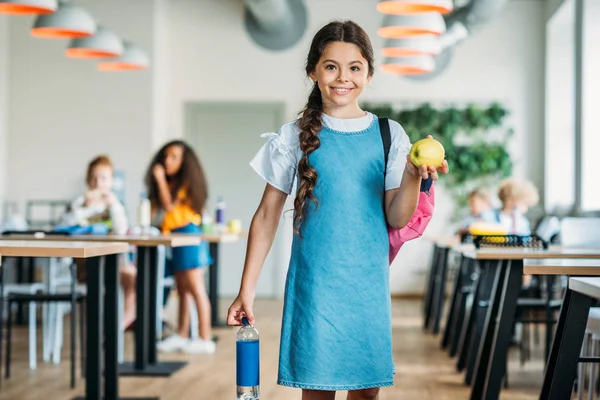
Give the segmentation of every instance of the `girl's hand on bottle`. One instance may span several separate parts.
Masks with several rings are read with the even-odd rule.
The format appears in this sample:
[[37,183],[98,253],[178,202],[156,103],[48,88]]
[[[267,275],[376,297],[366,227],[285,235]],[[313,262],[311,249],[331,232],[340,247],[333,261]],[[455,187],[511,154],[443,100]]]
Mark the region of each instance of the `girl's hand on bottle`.
[[153,174],[156,180],[164,180],[166,177],[165,168],[160,164],[156,164],[153,168]]
[[253,296],[245,295],[240,292],[240,293],[234,301],[230,307],[228,311],[227,321],[227,325],[232,326],[242,326],[242,319],[244,316],[248,318],[250,325],[255,325],[255,319],[252,308],[253,308]]

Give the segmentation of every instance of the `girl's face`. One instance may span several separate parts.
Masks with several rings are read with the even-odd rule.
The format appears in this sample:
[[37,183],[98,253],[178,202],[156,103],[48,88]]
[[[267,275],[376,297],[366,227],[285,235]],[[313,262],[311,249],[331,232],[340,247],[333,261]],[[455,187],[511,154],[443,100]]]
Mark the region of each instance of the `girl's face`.
[[365,86],[370,81],[368,61],[362,55],[358,46],[352,43],[340,42],[331,42],[325,49],[313,72],[309,74],[310,78],[317,83],[322,94],[324,109],[340,108],[350,105],[357,104],[357,100]]
[[113,177],[113,172],[111,167],[106,165],[99,165],[92,169],[90,181],[88,183],[90,189],[93,190],[109,191],[112,189]]
[[183,161],[183,157],[184,151],[183,147],[176,145],[172,145],[165,150],[165,155],[164,162],[165,172],[167,176],[172,176],[177,174],[181,168]]

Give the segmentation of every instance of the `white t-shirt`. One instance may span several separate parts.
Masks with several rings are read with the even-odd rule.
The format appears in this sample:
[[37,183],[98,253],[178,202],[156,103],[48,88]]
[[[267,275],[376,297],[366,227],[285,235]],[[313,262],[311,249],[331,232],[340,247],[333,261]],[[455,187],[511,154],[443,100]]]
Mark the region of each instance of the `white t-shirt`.
[[[289,195],[292,191],[296,179],[297,165],[302,156],[299,144],[299,138],[300,130],[296,120],[282,126],[277,133],[267,133],[260,136],[269,138],[267,142],[261,148],[250,163],[253,168],[266,182]],[[411,147],[410,139],[400,124],[389,119],[391,142],[386,169],[385,184],[385,190],[399,188],[403,174],[407,156]],[[364,117],[349,119],[341,119],[322,114],[322,123],[329,128],[341,132],[355,132],[367,129],[375,118],[373,114],[368,113]]]

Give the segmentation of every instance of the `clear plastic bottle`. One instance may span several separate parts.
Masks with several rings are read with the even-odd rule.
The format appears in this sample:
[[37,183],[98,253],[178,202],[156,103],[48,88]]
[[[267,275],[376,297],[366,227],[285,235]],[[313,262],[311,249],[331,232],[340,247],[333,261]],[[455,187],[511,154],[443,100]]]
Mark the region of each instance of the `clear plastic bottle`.
[[138,224],[142,230],[142,234],[146,234],[149,229],[151,225],[151,205],[150,201],[147,196],[143,191],[140,195],[140,198],[138,208]]
[[242,317],[242,321],[243,325],[238,332],[236,338],[236,373],[237,395],[237,400],[259,400],[260,392],[259,379],[260,375],[259,350],[259,336],[258,332],[254,327],[250,325],[246,317]]
[[224,233],[226,227],[225,222],[225,214],[226,204],[222,196],[219,196],[217,201],[216,208],[216,216],[215,220],[216,230],[218,234]]

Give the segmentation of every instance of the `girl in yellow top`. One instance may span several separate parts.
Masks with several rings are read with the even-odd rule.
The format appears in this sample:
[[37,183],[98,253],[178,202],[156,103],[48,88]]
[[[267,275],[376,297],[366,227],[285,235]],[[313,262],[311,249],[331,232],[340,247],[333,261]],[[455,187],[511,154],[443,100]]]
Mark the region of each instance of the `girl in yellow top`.
[[[154,157],[149,167],[146,177],[147,191],[154,215],[162,210],[164,214],[161,230],[165,233],[201,234],[201,214],[207,198],[207,185],[201,165],[193,150],[184,141],[173,141],[164,145]],[[203,242],[199,245],[173,248],[171,258],[167,260],[167,267],[174,275],[179,296],[179,310],[178,333],[162,341],[158,346],[159,350],[165,352],[183,351],[189,353],[215,353],[215,343],[212,339],[210,318],[211,306],[204,284],[204,268],[212,263],[207,242]],[[190,326],[190,297],[195,303],[198,315],[200,339],[189,339]]]

